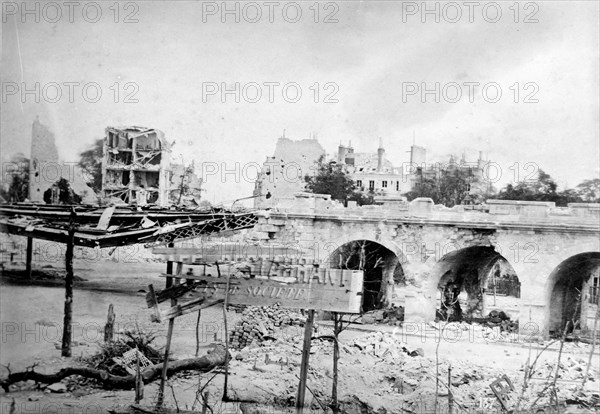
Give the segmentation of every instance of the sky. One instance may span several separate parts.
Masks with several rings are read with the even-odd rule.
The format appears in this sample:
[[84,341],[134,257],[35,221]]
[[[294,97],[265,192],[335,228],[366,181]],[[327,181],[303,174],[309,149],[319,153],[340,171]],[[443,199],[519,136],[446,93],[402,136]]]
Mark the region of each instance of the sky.
[[59,154],[64,161],[77,161],[78,154],[103,135],[106,126],[137,125],[162,129],[173,146],[174,159],[194,163],[207,173],[204,197],[212,202],[224,202],[251,195],[256,166],[273,154],[277,138],[306,139],[314,135],[329,154],[335,154],[338,144],[351,142],[356,152],[375,152],[381,137],[388,159],[397,167],[409,161],[408,152],[413,142],[427,149],[427,160],[445,162],[450,154],[466,154],[467,161],[475,161],[480,151],[498,166],[497,186],[520,181],[535,169],[546,170],[563,188],[600,175],[599,38],[599,3],[595,1],[500,2],[413,2],[389,1],[300,2],[196,2],[192,1],[54,2],[2,3],[2,46],[1,157],[4,162],[15,152],[30,153],[32,121],[37,117],[55,133]]

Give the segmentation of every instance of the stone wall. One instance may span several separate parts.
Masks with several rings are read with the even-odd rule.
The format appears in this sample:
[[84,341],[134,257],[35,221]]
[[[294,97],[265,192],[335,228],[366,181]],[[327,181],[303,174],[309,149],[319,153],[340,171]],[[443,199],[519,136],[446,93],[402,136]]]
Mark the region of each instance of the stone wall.
[[80,169],[75,162],[65,162],[60,160],[55,142],[54,134],[50,131],[48,127],[42,124],[36,119],[33,124],[32,129],[32,138],[30,164],[29,200],[33,202],[44,203],[44,192],[50,188],[61,178],[68,180],[73,191],[82,198],[82,203],[97,203],[96,193],[87,185]]
[[[282,243],[301,248],[305,255],[321,263],[328,263],[329,256],[339,247],[354,240],[368,240],[376,242],[390,250],[399,258],[407,285],[394,284],[392,271],[384,271],[384,283],[390,284],[388,302],[405,306],[405,317],[407,321],[419,322],[432,320],[435,315],[439,282],[443,275],[456,264],[444,259],[472,247],[491,248],[496,256],[501,255],[515,272],[521,284],[521,297],[518,315],[512,315],[522,321],[535,323],[540,333],[547,332],[550,322],[551,293],[556,281],[552,274],[564,261],[577,254],[589,252],[600,252],[600,230],[598,221],[579,212],[559,217],[551,217],[552,205],[546,205],[542,215],[538,204],[528,211],[526,206],[518,205],[523,214],[492,214],[479,211],[467,212],[458,208],[445,210],[434,205],[425,211],[418,209],[398,211],[386,206],[346,208],[326,198],[309,198],[305,195],[285,208],[265,213],[252,233],[265,243]],[[491,266],[482,255],[478,277],[483,280],[485,272],[489,273]],[[593,212],[597,205],[588,206]],[[469,254],[461,258],[469,261]]]
[[[316,164],[320,157],[325,155],[325,151],[316,139],[293,140],[279,137],[273,157],[267,157],[257,180],[254,195],[264,195],[255,199],[255,207],[262,208],[273,206],[284,200],[294,200],[294,194],[304,189],[304,176],[316,172]],[[270,194],[269,199],[264,196]]]

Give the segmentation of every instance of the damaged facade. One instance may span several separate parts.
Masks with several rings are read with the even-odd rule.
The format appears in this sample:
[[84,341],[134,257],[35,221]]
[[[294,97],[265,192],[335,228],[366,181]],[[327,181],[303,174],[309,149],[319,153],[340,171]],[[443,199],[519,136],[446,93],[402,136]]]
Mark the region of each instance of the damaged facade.
[[[484,159],[481,151],[476,161],[468,162],[464,153],[459,160],[452,154],[446,163],[426,163],[426,148],[414,145],[410,146],[410,160],[395,166],[386,156],[386,151],[380,138],[378,150],[372,153],[356,153],[350,141],[348,145],[339,144],[336,157],[332,161],[342,166],[354,183],[359,191],[373,195],[377,204],[398,202],[405,199],[404,195],[413,190],[421,179],[439,179],[443,172],[457,170],[468,175],[469,179],[468,190],[471,202],[482,202],[484,194],[489,192],[490,182],[487,178],[490,161]],[[274,156],[267,158],[255,183],[254,197],[256,195],[255,207],[260,208],[270,207],[285,200],[292,200],[295,193],[304,191],[305,185],[304,176],[313,171],[320,157],[325,155],[325,151],[316,139],[294,141],[283,137],[278,139]]]
[[390,197],[398,197],[412,191],[421,179],[438,179],[444,171],[458,170],[468,174],[470,180],[468,189],[471,199],[478,199],[489,190],[489,180],[486,180],[490,161],[484,160],[481,150],[477,161],[467,162],[464,152],[459,161],[454,155],[450,156],[446,164],[437,162],[428,164],[426,160],[426,149],[412,144],[410,151],[410,163],[404,163],[399,167],[392,164],[385,156],[385,150],[381,139],[376,153],[355,153],[351,143],[347,146],[339,145],[336,162],[343,165],[350,176],[355,183],[357,188],[364,192],[368,192],[377,196]]
[[277,142],[273,157],[267,157],[257,178],[254,191],[255,200],[254,207],[259,208],[265,208],[273,206],[284,200],[293,200],[295,193],[303,191],[305,184],[304,177],[316,171],[315,167],[320,157],[325,156],[325,151],[316,139],[292,140],[281,136]]
[[202,193],[202,179],[195,174],[195,165],[192,161],[192,164],[187,166],[180,164],[171,164],[170,171],[171,169],[170,192],[169,196],[171,204],[179,205],[194,206],[199,204]]
[[92,188],[87,185],[80,169],[75,163],[62,162],[59,157],[54,135],[47,126],[41,124],[37,118],[32,125],[32,135],[31,154],[29,172],[29,201],[36,203],[44,203],[57,204],[59,200],[59,194],[58,182],[62,179],[67,181],[72,192],[84,203],[97,203],[97,197]]
[[169,204],[170,184],[170,164],[169,160],[170,148],[162,131],[150,128],[131,126],[118,128],[112,127],[106,128],[106,134],[104,144],[104,157],[102,163],[102,195],[105,201],[114,201],[119,200],[128,204],[135,204],[139,205],[154,204],[165,206]]
[[351,179],[355,182],[357,189],[363,192],[367,192],[379,196],[389,197],[392,196],[398,197],[410,190],[410,181],[407,177],[402,175],[402,169],[394,166],[385,156],[385,150],[381,139],[376,153],[356,153],[350,142],[347,146],[339,145],[336,162],[344,166]]

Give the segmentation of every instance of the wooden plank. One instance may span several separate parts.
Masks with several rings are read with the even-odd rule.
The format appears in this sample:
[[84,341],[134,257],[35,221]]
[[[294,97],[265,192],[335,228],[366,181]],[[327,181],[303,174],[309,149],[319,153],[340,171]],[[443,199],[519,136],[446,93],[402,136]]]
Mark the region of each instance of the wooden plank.
[[[98,235],[90,234],[79,231],[75,232],[74,244],[77,246],[92,247],[113,247],[144,242],[149,239],[156,230],[155,228],[117,232],[104,235]],[[65,244],[69,242],[69,237],[68,230],[56,229],[39,225],[32,225],[21,223],[11,223],[4,220],[0,220],[0,232],[46,240]]]
[[198,299],[196,300],[176,305],[163,312],[160,313],[160,318],[159,322],[162,320],[175,318],[180,316],[213,306],[224,302],[224,299],[220,299],[216,300],[208,301],[205,299]]
[[180,261],[186,264],[199,263],[213,263],[218,262],[244,260],[250,258],[259,258],[272,260],[277,259],[282,261],[285,259],[298,261],[302,259],[303,251],[297,248],[283,245],[279,246],[263,245],[253,245],[238,243],[226,243],[222,244],[207,244],[197,248],[169,247],[158,247],[151,250],[154,255],[161,256],[162,260]]
[[181,284],[176,286],[172,286],[166,289],[161,290],[157,292],[153,289],[146,294],[146,300],[148,308],[151,308],[169,299],[180,297],[186,293],[196,288],[200,287],[205,283],[201,282],[194,282],[192,283]]
[[153,313],[151,317],[151,321],[154,322],[161,322],[161,316],[160,311],[158,307],[158,301],[152,284],[148,285],[149,291],[146,297],[148,307],[152,307],[154,312]]
[[99,220],[96,228],[100,230],[107,230],[111,219],[115,211],[115,206],[110,206],[112,207],[107,207],[102,213]]
[[[263,306],[278,304],[284,307],[296,309],[311,309],[345,313],[360,313],[363,278],[363,271],[358,271],[335,269],[320,269],[314,273],[300,274],[297,279],[287,278],[293,282],[288,283],[273,279],[263,278],[231,278],[229,293],[229,303],[233,304]],[[224,284],[224,278],[194,276],[194,279],[204,283],[179,296],[179,299],[188,301],[209,300],[224,300],[226,288]],[[171,309],[168,314],[178,314],[178,309]],[[181,278],[189,278],[189,275],[181,275]]]

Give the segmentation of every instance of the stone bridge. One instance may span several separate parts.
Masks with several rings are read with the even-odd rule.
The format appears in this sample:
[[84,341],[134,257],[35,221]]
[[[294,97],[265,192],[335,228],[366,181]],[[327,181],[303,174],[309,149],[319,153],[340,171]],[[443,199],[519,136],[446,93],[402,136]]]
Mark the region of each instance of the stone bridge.
[[[528,322],[536,324],[541,334],[560,332],[568,321],[578,324],[575,328],[585,330],[592,327],[600,293],[598,271],[600,264],[600,204],[571,204],[565,208],[557,208],[553,203],[491,200],[484,206],[457,206],[451,209],[434,205],[430,199],[418,199],[408,204],[344,207],[325,196],[300,193],[293,202],[264,213],[251,234],[263,243],[275,245],[284,244],[300,248],[303,254],[321,265],[339,268],[372,268],[365,272],[365,285],[363,293],[363,311],[395,305],[404,307],[405,322],[425,322],[436,318],[436,309],[441,309],[447,285],[460,290],[463,316],[482,317],[493,309],[506,310],[512,318],[520,321],[521,327]],[[517,292],[492,295],[493,288],[500,279],[516,281]],[[507,309],[502,309],[511,294],[513,300]]]

